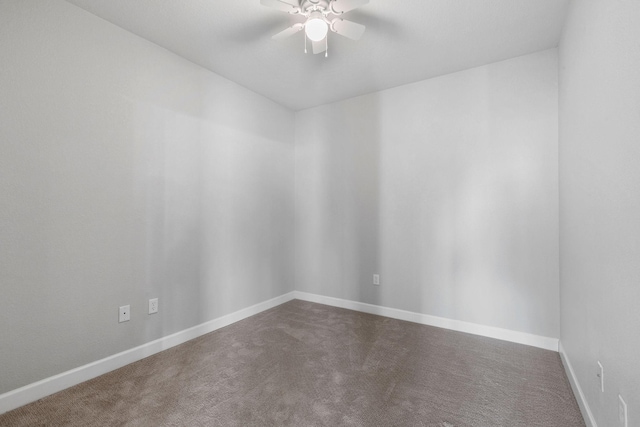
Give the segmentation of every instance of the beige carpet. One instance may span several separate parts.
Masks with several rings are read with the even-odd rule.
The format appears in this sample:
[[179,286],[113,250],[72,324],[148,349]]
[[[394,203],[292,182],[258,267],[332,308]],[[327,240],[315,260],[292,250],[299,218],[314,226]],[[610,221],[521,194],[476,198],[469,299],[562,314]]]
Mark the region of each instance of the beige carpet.
[[556,352],[295,300],[222,329],[0,416],[1,426],[381,426],[486,427],[547,426],[569,427],[585,426]]

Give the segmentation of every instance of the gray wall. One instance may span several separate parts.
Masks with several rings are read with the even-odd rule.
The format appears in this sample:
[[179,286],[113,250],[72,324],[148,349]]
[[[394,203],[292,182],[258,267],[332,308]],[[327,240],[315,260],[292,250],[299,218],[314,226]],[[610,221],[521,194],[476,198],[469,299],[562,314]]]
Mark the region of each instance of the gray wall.
[[[557,338],[559,333],[558,167],[557,149],[558,125],[557,50],[553,49],[296,113],[296,289],[304,291]],[[382,287],[372,287],[372,273],[381,273]]]
[[[561,329],[561,341],[599,426],[617,426],[617,394],[621,393],[629,406],[631,426],[640,426],[640,110],[640,1],[573,1],[560,47],[560,121]],[[601,360],[605,370],[605,393],[600,393],[596,360]]]
[[[61,0],[2,0],[0,8],[0,393],[102,358],[293,290],[293,249],[294,113]],[[118,305],[132,304],[131,322],[117,323]],[[147,316],[147,299],[160,297],[160,313]]]

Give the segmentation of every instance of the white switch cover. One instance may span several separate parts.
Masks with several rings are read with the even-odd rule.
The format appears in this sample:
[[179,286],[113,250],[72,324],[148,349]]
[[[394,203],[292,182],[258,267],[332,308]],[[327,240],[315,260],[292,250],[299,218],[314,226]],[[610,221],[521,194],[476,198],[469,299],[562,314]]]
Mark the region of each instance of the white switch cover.
[[149,299],[149,308],[148,312],[149,314],[153,314],[158,312],[158,298],[152,298],[154,299]]
[[628,420],[627,407],[626,403],[622,397],[621,395],[618,396],[619,400],[619,423],[620,427],[628,427]]
[[130,305],[125,305],[127,306],[123,306],[119,307],[119,321],[120,323],[125,322],[130,320]]
[[601,392],[604,392],[604,373],[603,366],[598,360],[597,362],[599,369],[598,373],[597,375],[600,380],[600,386]]
[[380,284],[380,278],[379,274],[374,274],[373,277],[373,284],[379,286]]

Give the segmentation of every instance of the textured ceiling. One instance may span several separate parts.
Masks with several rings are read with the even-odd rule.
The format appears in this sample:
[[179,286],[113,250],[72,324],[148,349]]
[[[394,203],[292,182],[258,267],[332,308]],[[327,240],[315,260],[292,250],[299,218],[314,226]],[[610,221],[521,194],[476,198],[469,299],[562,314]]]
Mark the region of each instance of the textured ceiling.
[[482,65],[558,46],[568,0],[373,0],[367,5],[346,14],[345,18],[367,25],[367,30],[360,41],[351,41],[330,32],[328,59],[321,55],[303,54],[303,32],[283,41],[273,41],[270,36],[301,19],[260,5],[258,0],[66,0],[80,7],[185,58],[294,110],[298,110]]

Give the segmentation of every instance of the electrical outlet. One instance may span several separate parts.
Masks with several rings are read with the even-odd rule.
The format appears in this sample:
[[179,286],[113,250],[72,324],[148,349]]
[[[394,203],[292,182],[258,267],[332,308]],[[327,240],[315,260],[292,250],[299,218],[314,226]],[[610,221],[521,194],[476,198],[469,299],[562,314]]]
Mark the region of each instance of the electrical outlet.
[[597,362],[599,369],[597,376],[600,380],[600,387],[602,394],[604,391],[604,371],[603,366],[598,360]]
[[380,278],[379,274],[374,274],[373,277],[373,285],[375,285],[379,286],[380,284]]
[[619,426],[622,427],[628,427],[628,418],[627,407],[626,403],[620,394],[619,396],[618,394],[619,412],[618,410],[619,418]]
[[149,299],[148,313],[151,314],[157,313],[158,311],[158,298],[152,298],[154,299]]
[[129,321],[130,319],[130,305],[125,305],[127,306],[123,306],[119,307],[119,321],[120,323]]

